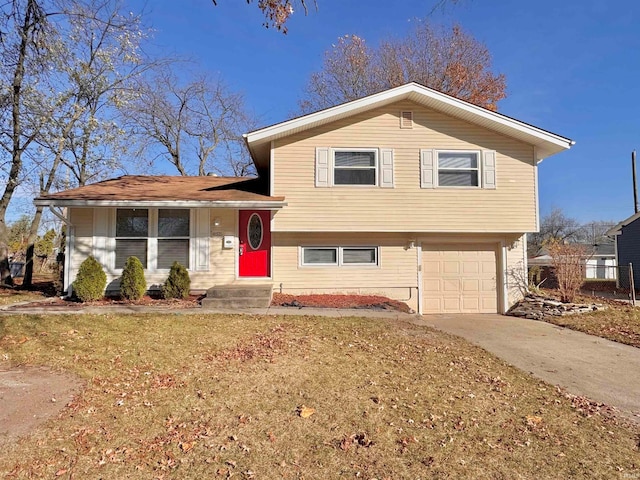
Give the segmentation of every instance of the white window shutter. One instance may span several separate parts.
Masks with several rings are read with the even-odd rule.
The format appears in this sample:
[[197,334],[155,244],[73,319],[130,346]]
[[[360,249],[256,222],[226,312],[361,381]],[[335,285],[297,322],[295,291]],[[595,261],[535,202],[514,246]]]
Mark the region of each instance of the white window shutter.
[[421,188],[435,188],[436,184],[435,177],[436,169],[435,160],[434,156],[435,156],[434,150],[430,149],[424,149],[420,151],[420,166],[421,184]]
[[482,172],[483,182],[482,187],[486,189],[496,189],[496,151],[483,151],[483,165]]
[[110,270],[111,267],[109,259],[109,238],[110,209],[108,208],[93,208],[93,244],[92,255],[106,270]]
[[195,227],[194,250],[195,261],[192,268],[197,271],[208,271],[210,267],[210,209],[205,208],[195,210]]
[[393,149],[380,149],[380,163],[379,167],[380,177],[380,187],[390,188],[394,188],[394,154]]
[[327,187],[330,185],[329,178],[330,165],[329,164],[329,148],[322,147],[318,147],[316,150],[315,187]]

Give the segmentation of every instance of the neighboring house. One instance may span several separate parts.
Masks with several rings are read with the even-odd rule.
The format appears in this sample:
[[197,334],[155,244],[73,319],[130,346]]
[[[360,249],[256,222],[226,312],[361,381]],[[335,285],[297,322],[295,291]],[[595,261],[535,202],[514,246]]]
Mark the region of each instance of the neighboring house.
[[[617,278],[617,267],[615,255],[615,247],[613,243],[601,243],[594,245],[584,245],[587,255],[584,259],[585,266],[584,271],[584,279],[590,279],[612,280]],[[538,284],[545,278],[550,278],[554,282],[553,277],[550,270],[553,266],[553,262],[551,257],[546,249],[542,248],[539,255],[528,259],[528,264],[533,283]],[[532,270],[537,267],[536,271]]]
[[93,254],[107,270],[110,290],[116,288],[126,256],[137,255],[144,262],[148,284],[158,285],[165,279],[171,262],[178,260],[189,268],[193,288],[203,290],[214,285],[272,283],[274,290],[289,293],[345,293],[382,294],[405,302],[421,313],[476,312],[505,312],[521,295],[526,282],[526,232],[538,230],[537,165],[541,160],[571,147],[571,140],[413,83],[248,133],[245,138],[260,179],[206,177],[159,177],[129,176],[40,197],[35,204],[65,208],[69,227],[67,288],[83,259]]
[[640,288],[640,213],[636,213],[610,229],[606,234],[613,237],[615,242],[615,251],[617,264],[620,270],[620,274],[618,278],[618,285],[623,288],[629,288],[630,284],[629,273],[629,265],[632,263],[634,283],[636,289]]
[[585,274],[585,278],[589,279],[608,280],[613,280],[617,278],[617,267],[614,243],[604,243],[593,246],[593,254],[585,261],[586,267]]

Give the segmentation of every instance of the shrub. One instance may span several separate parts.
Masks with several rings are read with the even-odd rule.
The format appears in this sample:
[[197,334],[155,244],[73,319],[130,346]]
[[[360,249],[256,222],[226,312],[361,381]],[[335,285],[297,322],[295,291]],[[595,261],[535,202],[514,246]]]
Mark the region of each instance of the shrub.
[[146,281],[144,275],[144,270],[142,264],[138,258],[134,256],[130,256],[127,260],[123,269],[120,286],[120,293],[123,298],[129,300],[140,300],[146,291]]
[[162,288],[162,294],[165,299],[174,298],[188,298],[190,291],[190,279],[189,274],[186,268],[177,261],[173,263],[167,279]]
[[561,297],[561,302],[573,302],[579,292],[584,280],[585,274],[585,260],[590,257],[588,250],[584,245],[578,244],[566,244],[556,240],[551,240],[547,246],[551,258],[558,284],[558,291]]
[[93,301],[101,299],[103,296],[107,281],[106,275],[100,263],[94,257],[90,256],[84,260],[80,266],[75,280],[72,285],[72,292],[83,302]]

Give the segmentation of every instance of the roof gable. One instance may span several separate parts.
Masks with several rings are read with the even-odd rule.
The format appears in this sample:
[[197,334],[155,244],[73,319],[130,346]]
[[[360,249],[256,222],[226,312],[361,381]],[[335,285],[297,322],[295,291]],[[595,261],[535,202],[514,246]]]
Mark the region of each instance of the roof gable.
[[622,228],[632,223],[640,218],[640,212],[638,212],[624,220],[620,222],[615,226],[608,230],[604,235],[611,236],[617,235],[621,233]]
[[536,147],[537,161],[570,148],[575,142],[569,139],[509,117],[452,97],[416,83],[409,83],[382,92],[273,125],[245,134],[244,137],[256,165],[264,165],[268,163],[270,146],[272,141],[320,126],[370,110],[403,100],[409,100],[431,109],[516,139]]

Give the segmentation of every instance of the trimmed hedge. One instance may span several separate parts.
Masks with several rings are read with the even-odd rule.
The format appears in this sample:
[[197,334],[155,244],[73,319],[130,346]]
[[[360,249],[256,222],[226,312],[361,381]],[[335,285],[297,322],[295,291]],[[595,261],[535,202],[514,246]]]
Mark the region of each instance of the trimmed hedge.
[[129,300],[139,300],[146,293],[146,281],[144,275],[144,269],[139,259],[135,256],[131,256],[127,260],[123,269],[120,286],[120,293],[123,298]]
[[162,294],[165,299],[176,298],[180,298],[184,299],[188,298],[190,291],[190,279],[189,274],[186,268],[177,261],[173,263],[173,264],[170,270],[168,278],[162,287]]
[[101,265],[93,256],[90,256],[84,260],[80,266],[75,280],[72,284],[72,290],[76,297],[83,302],[100,300],[103,296],[107,281],[106,275]]

